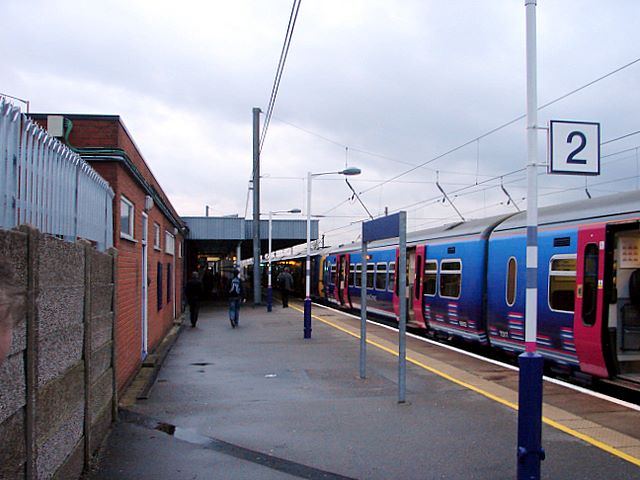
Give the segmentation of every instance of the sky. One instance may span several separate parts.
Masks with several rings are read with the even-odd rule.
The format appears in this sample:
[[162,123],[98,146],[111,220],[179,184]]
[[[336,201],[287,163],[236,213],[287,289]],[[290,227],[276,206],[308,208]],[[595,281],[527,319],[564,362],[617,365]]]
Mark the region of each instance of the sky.
[[[480,218],[526,208],[526,132],[524,119],[509,123],[526,113],[525,0],[403,0],[302,0],[272,118],[261,152],[261,213],[299,208],[306,214],[306,173],[336,172],[350,166],[362,169],[362,174],[348,179],[373,217],[405,209],[410,231],[437,226],[460,219],[438,188],[439,184],[465,219]],[[146,161],[180,216],[203,215],[208,204],[212,215],[252,215],[252,203],[247,197],[252,168],[252,108],[266,110],[292,6],[292,0],[181,1],[111,0],[0,0],[3,24],[0,34],[0,92],[30,101],[31,112],[120,115]],[[537,72],[539,105],[544,105],[640,59],[640,2],[633,0],[539,0],[537,8]],[[548,120],[592,121],[601,123],[602,174],[597,177],[547,175],[544,166],[539,167],[539,206],[546,206],[640,188],[640,134],[614,140],[640,130],[640,62],[633,64],[539,111],[539,161],[545,163]],[[313,179],[311,213],[318,218],[327,246],[356,240],[368,213],[352,195],[342,175],[323,175]],[[500,184],[516,202],[510,203]]]

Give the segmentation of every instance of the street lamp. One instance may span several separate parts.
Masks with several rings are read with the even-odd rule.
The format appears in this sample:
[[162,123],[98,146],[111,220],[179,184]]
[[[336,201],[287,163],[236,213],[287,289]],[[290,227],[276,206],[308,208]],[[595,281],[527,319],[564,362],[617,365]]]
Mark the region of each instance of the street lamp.
[[310,295],[311,273],[310,250],[311,216],[311,204],[312,178],[318,176],[333,174],[345,175],[346,176],[359,175],[361,172],[360,168],[352,167],[341,171],[317,173],[308,172],[307,179],[307,223],[306,227],[307,241],[306,264],[306,282],[305,289],[304,312],[304,338],[311,338],[311,299]]
[[271,211],[269,212],[268,235],[268,276],[267,299],[267,311],[270,312],[272,311],[272,271],[271,267],[272,247],[272,215],[280,213],[293,213],[291,214],[301,213],[301,210],[296,208],[297,209]]

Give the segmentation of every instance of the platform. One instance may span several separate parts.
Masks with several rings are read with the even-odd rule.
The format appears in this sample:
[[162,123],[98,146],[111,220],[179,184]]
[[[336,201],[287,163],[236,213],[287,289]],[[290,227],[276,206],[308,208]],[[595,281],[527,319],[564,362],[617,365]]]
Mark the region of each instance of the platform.
[[[374,479],[516,479],[517,376],[510,370],[410,338],[407,345],[407,404],[397,404],[397,333],[373,325],[369,329],[367,380],[359,379],[358,320],[315,306],[312,339],[303,339],[302,310],[294,301],[289,309],[242,308],[239,328],[232,329],[223,304],[204,306],[197,328],[184,328],[166,359],[148,398],[125,407],[90,478],[148,479],[243,479],[247,478]],[[543,443],[548,458],[542,463],[542,478],[554,479],[591,478],[623,479],[640,478],[639,412],[551,385],[545,387]]]

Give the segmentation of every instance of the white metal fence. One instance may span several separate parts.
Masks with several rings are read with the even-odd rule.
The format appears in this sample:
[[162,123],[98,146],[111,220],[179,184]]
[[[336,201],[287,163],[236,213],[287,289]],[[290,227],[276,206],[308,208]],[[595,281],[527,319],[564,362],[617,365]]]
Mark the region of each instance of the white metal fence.
[[113,245],[113,219],[112,206],[114,193],[107,182],[78,155],[53,137],[12,105],[0,99],[0,228],[8,229],[23,224],[29,224],[43,232],[60,236],[72,242],[81,237],[95,242],[98,250],[105,250]]

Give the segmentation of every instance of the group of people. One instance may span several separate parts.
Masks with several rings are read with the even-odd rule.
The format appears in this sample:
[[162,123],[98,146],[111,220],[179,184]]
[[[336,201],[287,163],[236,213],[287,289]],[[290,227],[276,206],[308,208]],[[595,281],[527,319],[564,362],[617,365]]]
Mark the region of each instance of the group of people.
[[[185,287],[185,293],[189,307],[191,328],[195,328],[198,320],[200,302],[204,296],[203,284],[197,271],[193,271],[192,274]],[[239,270],[235,270],[233,278],[229,283],[230,287],[227,293],[229,302],[229,318],[232,328],[236,328],[239,323],[240,306],[245,297]],[[290,272],[290,268],[286,267],[278,276],[276,281],[280,289],[283,308],[288,308],[289,293],[293,291],[294,280]]]

